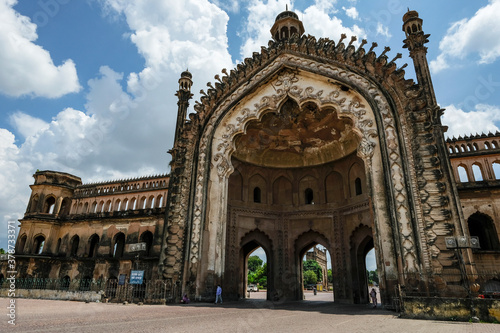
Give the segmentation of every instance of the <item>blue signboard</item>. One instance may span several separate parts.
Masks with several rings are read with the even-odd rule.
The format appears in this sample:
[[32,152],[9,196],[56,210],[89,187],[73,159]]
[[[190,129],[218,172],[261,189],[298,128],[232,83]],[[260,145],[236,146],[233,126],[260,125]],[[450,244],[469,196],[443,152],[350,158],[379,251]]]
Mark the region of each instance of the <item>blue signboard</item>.
[[124,285],[126,280],[126,274],[120,274],[119,276],[118,285]]
[[129,284],[143,284],[144,270],[132,270],[130,276]]

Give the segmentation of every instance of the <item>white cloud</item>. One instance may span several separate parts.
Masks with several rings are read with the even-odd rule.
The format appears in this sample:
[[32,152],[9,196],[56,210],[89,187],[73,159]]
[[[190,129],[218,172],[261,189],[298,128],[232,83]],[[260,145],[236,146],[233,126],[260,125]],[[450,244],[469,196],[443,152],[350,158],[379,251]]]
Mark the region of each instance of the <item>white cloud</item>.
[[59,67],[54,64],[48,51],[33,43],[38,37],[36,33],[36,25],[32,23],[28,17],[20,15],[12,7],[18,2],[14,0],[0,0],[0,51],[0,92],[15,97],[26,95],[56,98],[72,92],[78,92],[81,88],[79,84],[75,65],[71,59],[64,61]]
[[13,114],[9,117],[11,125],[16,128],[19,133],[25,138],[35,135],[38,131],[48,128],[48,124],[44,121],[38,118],[36,118],[22,112],[18,111]]
[[[274,23],[277,15],[284,10],[287,0],[251,0],[248,9],[249,13],[243,34],[246,39],[241,48],[241,52],[242,58],[250,56],[254,51],[258,51],[262,45],[267,45],[271,38],[270,29]],[[308,7],[302,12],[295,10],[295,11],[304,24],[305,34],[310,34],[318,38],[323,37],[328,37],[338,41],[341,34],[345,32],[348,36],[357,36],[359,40],[366,37],[364,30],[355,24],[351,28],[344,26],[342,20],[336,17],[335,1],[317,0],[313,4]],[[293,8],[288,9],[293,10]]]
[[500,0],[490,0],[489,4],[479,9],[471,19],[463,19],[452,24],[447,33],[440,42],[439,48],[441,52],[436,59],[430,62],[432,72],[436,73],[446,68],[450,67],[449,63],[456,59],[461,60],[471,54],[478,54],[480,58],[476,61],[481,64],[488,64],[494,62],[500,55],[500,25],[500,21],[497,16],[500,12]]
[[446,137],[455,137],[479,133],[478,134],[498,131],[499,129],[495,122],[500,122],[500,107],[484,104],[478,104],[475,111],[466,112],[453,105],[445,106],[446,111],[442,117],[442,124],[449,127],[448,131],[445,134]]
[[347,16],[355,20],[359,19],[359,13],[355,7],[345,8],[347,7],[342,7],[342,8],[345,12]]
[[377,25],[376,35],[380,35],[384,36],[388,38],[392,37],[391,33],[390,35],[389,29],[388,27],[383,25],[382,23],[378,22]]

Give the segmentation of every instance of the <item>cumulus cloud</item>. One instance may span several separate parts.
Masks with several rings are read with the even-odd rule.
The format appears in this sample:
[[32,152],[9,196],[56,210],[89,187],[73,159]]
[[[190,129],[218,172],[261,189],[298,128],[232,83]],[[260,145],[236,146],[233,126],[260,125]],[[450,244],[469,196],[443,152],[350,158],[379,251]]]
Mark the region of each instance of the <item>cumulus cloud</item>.
[[467,112],[453,105],[445,106],[446,111],[442,117],[442,124],[450,127],[444,135],[448,137],[455,137],[479,133],[478,134],[498,131],[499,129],[495,122],[500,122],[500,107],[486,104],[477,104],[474,111]]
[[[254,51],[259,50],[262,45],[267,45],[269,40],[271,39],[270,30],[275,21],[277,14],[283,11],[288,2],[287,0],[251,0],[248,6],[249,15],[242,35],[246,39],[241,48],[241,54],[242,58],[250,56]],[[366,37],[365,31],[357,25],[350,27],[344,26],[342,20],[333,15],[337,12],[335,5],[336,1],[315,0],[313,4],[308,7],[302,12],[294,10],[302,21],[305,29],[305,33],[313,35],[318,38],[323,37],[328,37],[334,39],[338,39],[343,32],[350,36],[357,36],[359,40]]]
[[342,8],[345,12],[347,16],[355,20],[359,19],[359,13],[355,7],[345,8],[347,7],[342,7]]
[[474,16],[468,19],[465,18],[457,22],[453,23],[439,44],[440,53],[435,60],[430,62],[430,67],[433,72],[436,73],[449,67],[454,60],[461,60],[472,54],[476,54],[480,57],[476,61],[480,64],[488,64],[494,62],[500,55],[500,40],[498,37],[500,34],[500,20],[498,20],[498,13],[500,13],[500,0],[490,0],[488,4],[477,11]]
[[20,15],[12,7],[18,2],[14,0],[0,0],[0,51],[0,92],[7,95],[17,97],[24,95],[38,96],[52,98],[56,98],[69,93],[77,92],[81,89],[78,79],[75,65],[71,59],[67,60],[57,67],[53,62],[49,52],[34,43],[38,37],[36,33],[36,25],[32,23],[28,17]]

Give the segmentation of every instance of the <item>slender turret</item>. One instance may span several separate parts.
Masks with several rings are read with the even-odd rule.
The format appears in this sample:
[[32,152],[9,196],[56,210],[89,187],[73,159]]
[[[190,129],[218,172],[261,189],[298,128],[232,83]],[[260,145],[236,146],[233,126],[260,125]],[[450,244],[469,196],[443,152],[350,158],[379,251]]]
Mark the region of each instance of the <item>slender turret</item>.
[[404,41],[404,48],[408,48],[410,56],[413,60],[417,78],[418,84],[423,87],[426,94],[427,101],[429,106],[436,106],[437,104],[426,56],[427,48],[423,45],[428,42],[428,38],[431,34],[424,34],[422,27],[423,20],[418,17],[418,12],[413,10],[412,11],[408,10],[403,17],[403,30],[406,34],[406,38]]
[[179,98],[177,103],[178,107],[178,111],[176,127],[174,142],[174,148],[181,134],[186,120],[187,110],[189,106],[189,101],[193,95],[191,92],[192,80],[192,74],[187,70],[182,72],[179,81],[179,89],[175,95]]
[[305,31],[302,23],[299,19],[296,13],[292,11],[288,11],[288,5],[285,11],[281,13],[276,17],[275,22],[270,31],[271,31],[272,38],[276,41],[284,40],[290,38],[293,34],[297,34],[300,37]]

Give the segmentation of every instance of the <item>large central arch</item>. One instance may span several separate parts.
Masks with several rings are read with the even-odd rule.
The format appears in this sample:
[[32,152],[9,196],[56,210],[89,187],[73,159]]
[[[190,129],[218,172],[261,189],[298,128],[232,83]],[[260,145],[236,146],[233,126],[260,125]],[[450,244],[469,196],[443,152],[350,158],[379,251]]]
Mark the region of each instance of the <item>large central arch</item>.
[[401,256],[406,263],[404,270],[409,273],[418,272],[418,266],[413,233],[408,209],[409,203],[403,168],[402,154],[396,127],[394,101],[388,101],[388,93],[366,78],[343,68],[286,54],[277,58],[246,84],[218,104],[207,124],[200,140],[198,169],[196,170],[192,228],[190,240],[189,259],[192,269],[196,267],[197,288],[204,291],[206,282],[224,276],[228,238],[227,232],[228,214],[228,178],[234,170],[231,160],[235,147],[235,138],[245,132],[246,128],[251,121],[260,120],[266,113],[275,112],[290,97],[300,105],[312,101],[321,107],[329,106],[335,109],[339,118],[349,118],[353,124],[352,132],[358,137],[357,155],[364,161],[369,199],[369,207],[373,214],[375,246],[378,254],[378,262],[383,264],[381,290],[385,290],[397,282],[402,269],[396,258]]

